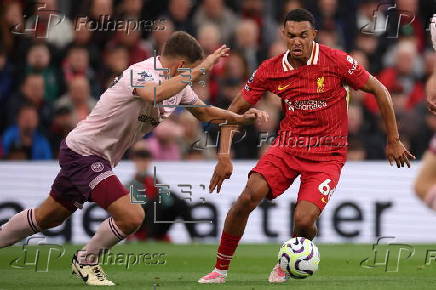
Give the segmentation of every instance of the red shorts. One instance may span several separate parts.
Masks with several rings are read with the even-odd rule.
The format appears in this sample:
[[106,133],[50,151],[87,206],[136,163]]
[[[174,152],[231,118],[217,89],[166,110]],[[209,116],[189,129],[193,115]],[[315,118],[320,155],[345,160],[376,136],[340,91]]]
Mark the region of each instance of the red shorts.
[[334,160],[332,161],[317,161],[305,159],[280,150],[268,150],[261,158],[253,169],[249,173],[255,172],[261,174],[265,179],[270,187],[270,191],[267,198],[271,200],[281,195],[284,191],[288,189],[298,175],[301,175],[301,183],[298,195],[297,202],[301,200],[307,201],[313,203],[322,211],[326,205],[334,191],[339,180],[342,167],[344,162]]

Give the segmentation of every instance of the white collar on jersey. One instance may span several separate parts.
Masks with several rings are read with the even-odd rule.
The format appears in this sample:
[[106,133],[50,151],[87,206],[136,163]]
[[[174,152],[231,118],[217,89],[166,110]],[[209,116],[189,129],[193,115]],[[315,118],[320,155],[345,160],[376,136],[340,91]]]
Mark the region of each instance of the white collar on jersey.
[[[318,64],[319,54],[319,44],[315,42],[313,42],[312,50],[311,55],[307,62],[307,65],[314,65]],[[288,50],[287,50],[284,55],[282,59],[282,64],[284,72],[285,71],[289,71],[294,70],[294,69],[288,60],[288,55],[290,51]]]

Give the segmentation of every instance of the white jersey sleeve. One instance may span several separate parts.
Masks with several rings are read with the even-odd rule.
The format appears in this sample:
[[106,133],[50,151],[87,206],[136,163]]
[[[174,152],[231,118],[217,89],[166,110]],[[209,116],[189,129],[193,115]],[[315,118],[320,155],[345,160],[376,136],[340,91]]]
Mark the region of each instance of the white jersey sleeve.
[[100,99],[88,117],[77,125],[66,138],[66,143],[69,148],[82,155],[98,155],[108,160],[112,166],[116,165],[128,149],[136,142],[148,133],[162,121],[170,116],[175,110],[179,104],[186,105],[191,105],[198,101],[198,97],[189,85],[177,94],[157,104],[142,99],[134,94],[135,87],[142,86],[148,82],[157,82],[165,80],[161,74],[165,70],[158,59],[150,58],[144,61],[134,64],[124,71],[122,75],[114,80],[111,86],[101,95]]
[[199,99],[198,95],[193,91],[192,87],[188,85],[183,91],[182,94],[182,96],[180,104],[185,105],[192,105],[196,103]]

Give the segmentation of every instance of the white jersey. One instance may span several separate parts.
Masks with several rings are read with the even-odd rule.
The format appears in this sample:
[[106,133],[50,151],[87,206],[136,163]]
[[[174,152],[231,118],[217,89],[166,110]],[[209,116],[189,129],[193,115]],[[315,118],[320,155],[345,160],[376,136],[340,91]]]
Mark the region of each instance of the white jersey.
[[143,85],[147,82],[157,82],[166,78],[159,76],[163,72],[155,69],[163,69],[159,59],[153,57],[132,65],[119,77],[115,79],[111,87],[106,90],[101,96],[95,107],[86,119],[78,123],[77,127],[70,132],[66,138],[66,143],[69,148],[78,153],[85,156],[96,155],[106,159],[111,163],[112,167],[116,166],[124,154],[131,146],[165,119],[176,109],[173,105],[192,105],[198,101],[198,97],[190,86],[185,87],[181,92],[155,106],[152,102],[148,102],[133,94],[134,87]]

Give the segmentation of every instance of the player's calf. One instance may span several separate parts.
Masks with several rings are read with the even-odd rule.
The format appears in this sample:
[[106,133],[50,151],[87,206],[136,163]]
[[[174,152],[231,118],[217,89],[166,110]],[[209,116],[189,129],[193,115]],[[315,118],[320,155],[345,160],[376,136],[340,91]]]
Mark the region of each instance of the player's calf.
[[129,196],[124,196],[115,202],[107,208],[115,223],[124,234],[128,235],[134,233],[143,223],[145,218],[145,214],[143,208],[138,204],[131,204]]
[[236,201],[232,206],[227,215],[224,227],[224,232],[228,233],[235,236],[242,236],[245,228],[246,223],[251,212],[259,205],[261,201],[265,198],[269,191],[269,187],[265,180],[260,174],[256,173],[252,173],[250,176],[246,186],[241,194]]
[[237,200],[232,206],[227,215],[225,223],[217,253],[215,267],[212,272],[199,279],[198,283],[224,283],[232,259],[245,228],[249,215],[267,195],[269,191],[268,185],[264,178],[258,173],[251,174],[244,190]]
[[26,209],[15,215],[5,224],[0,229],[0,248],[12,245],[17,242],[25,238],[41,231],[47,229],[57,226],[63,223],[72,213],[54,200],[50,195],[38,208]]
[[319,217],[321,211],[316,205],[310,202],[302,200],[298,202],[295,209],[294,218],[294,223],[293,236],[305,237],[311,240],[316,236],[317,232],[316,221]]
[[92,238],[77,255],[80,264],[97,264],[99,256],[104,250],[108,250],[128,236],[129,234],[133,233],[142,225],[145,215],[143,209],[139,205],[131,203],[128,194],[111,203],[106,209],[111,216],[111,217],[102,222],[98,228],[96,233]]

